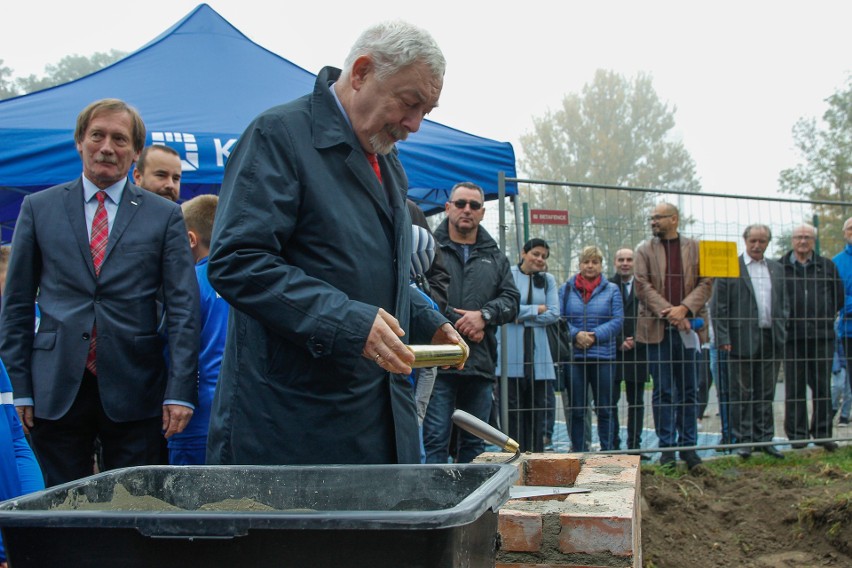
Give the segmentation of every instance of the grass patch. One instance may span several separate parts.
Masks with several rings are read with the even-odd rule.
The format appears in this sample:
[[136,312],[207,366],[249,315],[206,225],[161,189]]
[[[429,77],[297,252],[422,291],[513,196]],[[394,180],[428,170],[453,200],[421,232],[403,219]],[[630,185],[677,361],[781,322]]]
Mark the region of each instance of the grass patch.
[[[820,449],[785,452],[785,460],[779,460],[758,452],[754,453],[751,458],[745,460],[737,456],[725,456],[703,460],[704,475],[728,477],[735,475],[748,475],[749,471],[759,469],[764,473],[771,473],[771,479],[778,483],[806,487],[812,487],[830,484],[834,480],[852,477],[852,446],[842,446],[836,452],[830,453]],[[642,466],[643,471],[677,479],[691,474],[681,465],[676,469],[663,468],[656,464]]]

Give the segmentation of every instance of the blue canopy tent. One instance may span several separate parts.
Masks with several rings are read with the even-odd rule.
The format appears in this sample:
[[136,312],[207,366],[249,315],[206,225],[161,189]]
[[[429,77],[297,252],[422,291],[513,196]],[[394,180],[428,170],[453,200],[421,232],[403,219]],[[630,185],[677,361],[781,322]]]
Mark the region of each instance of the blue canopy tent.
[[[316,76],[251,41],[206,4],[201,4],[174,26],[143,47],[107,68],[66,84],[0,102],[0,220],[3,242],[8,241],[24,195],[80,176],[81,163],[72,138],[76,116],[89,102],[106,97],[121,98],[139,109],[148,130],[148,143],[165,143],[181,153],[183,164],[182,198],[188,198],[201,193],[217,193],[230,149],[251,120],[263,110],[311,92]],[[497,197],[497,171],[505,171],[507,178],[516,176],[513,146],[472,135],[426,120],[420,131],[398,147],[410,181],[409,196],[429,212],[441,209],[452,184],[469,179],[482,185],[491,200]],[[517,194],[516,186],[507,184],[507,194]]]

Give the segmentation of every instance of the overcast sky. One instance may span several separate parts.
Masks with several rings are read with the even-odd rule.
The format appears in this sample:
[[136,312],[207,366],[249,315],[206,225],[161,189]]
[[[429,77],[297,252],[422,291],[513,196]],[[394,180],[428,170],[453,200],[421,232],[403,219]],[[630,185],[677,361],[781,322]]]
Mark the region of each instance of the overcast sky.
[[[394,1],[277,3],[251,0],[211,0],[209,5],[255,42],[316,74],[325,64],[340,66],[354,39],[366,26],[384,19],[403,18],[432,32],[449,62],[440,106],[429,118],[471,133],[512,143],[520,158],[519,136],[533,128],[531,119],[559,106],[565,94],[579,91],[592,80],[596,69],[610,69],[628,76],[648,71],[660,98],[676,108],[676,131],[693,157],[705,192],[774,195],[780,170],[795,165],[791,129],[798,117],[823,115],[824,99],[842,87],[852,68],[852,42],[849,35],[852,1],[743,1],[549,2],[455,1],[407,2]],[[77,0],[62,3],[6,2],[0,24],[0,59],[18,75],[43,74],[44,67],[70,54],[88,55],[112,49],[133,52],[171,26],[199,4],[191,0],[151,0],[135,3],[110,3]]]

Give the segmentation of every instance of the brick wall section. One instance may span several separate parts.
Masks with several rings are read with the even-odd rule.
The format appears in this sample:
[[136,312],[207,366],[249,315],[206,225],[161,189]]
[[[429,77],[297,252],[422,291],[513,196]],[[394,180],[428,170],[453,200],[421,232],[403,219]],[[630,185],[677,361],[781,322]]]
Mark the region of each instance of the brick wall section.
[[[498,552],[496,568],[564,568],[574,566],[619,566],[640,568],[642,564],[639,502],[641,498],[638,456],[594,454],[537,454],[525,453],[514,464],[520,469],[518,485],[576,486],[591,489],[590,493],[511,500],[499,510],[501,548]],[[487,453],[477,457],[477,462],[505,462],[509,456],[504,453]]]
[[506,514],[499,514],[498,530],[501,536],[501,547],[506,550],[517,552],[537,552],[541,549],[542,541],[542,515],[539,513],[511,510]]

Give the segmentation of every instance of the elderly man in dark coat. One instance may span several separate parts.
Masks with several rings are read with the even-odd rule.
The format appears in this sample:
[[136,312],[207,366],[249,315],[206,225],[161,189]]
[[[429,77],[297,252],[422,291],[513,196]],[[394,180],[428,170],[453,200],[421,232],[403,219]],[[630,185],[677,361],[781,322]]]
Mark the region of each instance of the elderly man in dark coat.
[[215,289],[232,305],[226,349],[213,409],[208,445],[208,464],[414,463],[419,461],[418,427],[412,388],[406,379],[414,358],[403,343],[459,343],[463,341],[446,319],[409,291],[411,223],[405,200],[407,181],[394,144],[419,128],[423,117],[438,104],[446,61],[427,32],[398,21],[371,27],[355,42],[342,71],[327,67],[321,71],[312,94],[262,113],[245,131],[228,161],[211,246],[208,275]]

